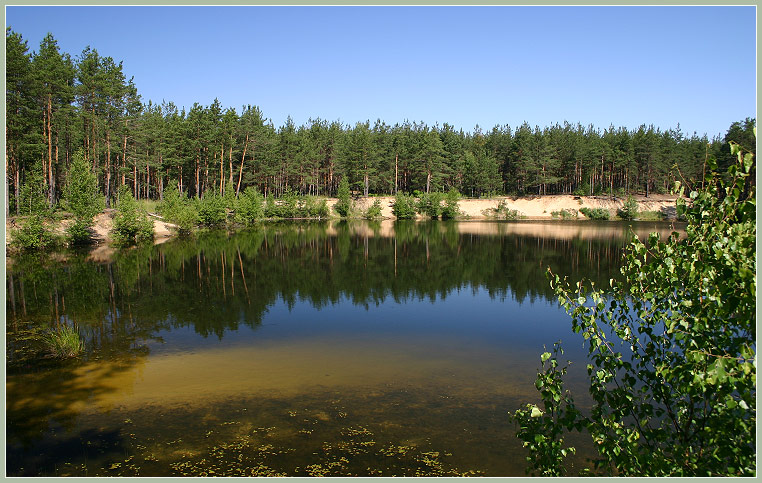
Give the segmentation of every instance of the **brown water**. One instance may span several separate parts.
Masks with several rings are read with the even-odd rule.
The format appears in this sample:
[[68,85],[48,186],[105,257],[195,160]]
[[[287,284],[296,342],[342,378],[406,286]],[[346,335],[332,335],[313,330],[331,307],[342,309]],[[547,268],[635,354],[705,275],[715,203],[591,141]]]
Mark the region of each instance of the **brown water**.
[[[584,408],[586,393],[582,345],[546,283],[546,266],[565,276],[605,281],[616,275],[630,231],[620,223],[531,222],[517,223],[486,222],[271,225],[238,233],[208,232],[193,239],[116,252],[106,261],[93,262],[86,254],[69,254],[58,259],[19,258],[7,265],[7,466],[9,475],[241,476],[262,475],[456,475],[523,476],[526,456],[507,412],[538,399],[533,383],[543,348],[563,339],[567,357],[576,362],[566,381]],[[59,362],[44,358],[36,335],[57,324],[75,324],[86,342],[86,354],[76,359]],[[654,229],[668,234],[669,224],[634,225],[641,238]],[[581,443],[574,465],[583,466],[590,451]]]

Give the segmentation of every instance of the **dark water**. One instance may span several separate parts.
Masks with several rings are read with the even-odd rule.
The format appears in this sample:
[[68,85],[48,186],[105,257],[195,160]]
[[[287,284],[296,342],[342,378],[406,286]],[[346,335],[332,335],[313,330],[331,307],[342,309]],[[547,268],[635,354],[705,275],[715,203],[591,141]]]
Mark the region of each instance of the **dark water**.
[[[470,222],[401,223],[274,224],[236,233],[210,232],[145,248],[17,259],[7,262],[7,404],[7,471],[9,475],[239,476],[264,475],[524,475],[526,455],[506,413],[538,398],[533,384],[543,347],[562,339],[568,358],[575,362],[566,382],[585,406],[583,347],[548,286],[545,269],[576,279],[585,277],[603,284],[616,275],[631,232],[627,224],[608,222]],[[62,363],[41,357],[38,333],[58,324],[76,324],[87,345],[85,355]],[[651,231],[671,232],[669,223],[633,224],[641,238]],[[584,465],[585,446],[573,464]]]

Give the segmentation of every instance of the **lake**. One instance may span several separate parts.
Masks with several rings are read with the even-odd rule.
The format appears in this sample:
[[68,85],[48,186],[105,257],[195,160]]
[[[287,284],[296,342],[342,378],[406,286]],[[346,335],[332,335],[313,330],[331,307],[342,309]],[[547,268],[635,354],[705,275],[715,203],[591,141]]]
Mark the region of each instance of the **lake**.
[[[653,230],[668,235],[674,227],[664,222],[519,221],[405,222],[274,223],[238,232],[210,231],[156,245],[96,254],[86,252],[20,257],[6,262],[6,356],[7,475],[12,476],[259,476],[272,475],[411,476],[450,475],[524,476],[526,455],[507,413],[539,398],[533,383],[544,347],[563,340],[566,358],[574,362],[566,381],[582,408],[588,403],[584,364],[585,349],[549,287],[545,268],[572,279],[589,278],[602,287],[619,274],[623,251],[633,231],[643,239]],[[58,324],[76,325],[87,346],[83,357],[62,361],[40,357],[39,333]],[[574,464],[582,467],[590,450],[582,442]]]

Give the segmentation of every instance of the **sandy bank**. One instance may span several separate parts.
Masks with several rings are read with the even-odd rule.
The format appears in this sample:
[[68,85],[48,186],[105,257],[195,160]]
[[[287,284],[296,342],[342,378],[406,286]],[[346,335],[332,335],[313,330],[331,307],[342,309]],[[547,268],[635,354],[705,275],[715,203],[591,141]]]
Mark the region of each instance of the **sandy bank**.
[[[623,206],[625,200],[621,198],[595,197],[581,197],[570,195],[550,195],[518,198],[506,197],[497,197],[489,199],[464,199],[459,201],[459,208],[466,218],[473,220],[488,219],[488,210],[493,209],[503,202],[508,209],[515,210],[528,219],[545,220],[552,219],[552,212],[561,210],[578,211],[582,207],[607,209],[614,217],[617,209]],[[91,255],[97,260],[108,258],[113,250],[110,246],[112,240],[109,233],[113,227],[114,209],[108,209],[94,218],[93,232],[94,248]],[[675,217],[675,197],[659,195],[646,198],[642,197],[636,198],[640,211],[658,211],[670,218]],[[392,208],[395,197],[389,196],[355,199],[354,204],[356,210],[365,211],[375,200],[379,200],[383,218],[394,219]],[[155,243],[163,243],[176,234],[175,225],[165,222],[157,214],[149,214],[154,224]],[[6,219],[6,247],[10,243],[12,230],[19,228],[23,221],[12,219]],[[61,236],[73,220],[64,220],[50,227]],[[330,208],[337,202],[337,198],[328,198],[327,203]],[[585,216],[579,212],[579,219],[584,220]]]

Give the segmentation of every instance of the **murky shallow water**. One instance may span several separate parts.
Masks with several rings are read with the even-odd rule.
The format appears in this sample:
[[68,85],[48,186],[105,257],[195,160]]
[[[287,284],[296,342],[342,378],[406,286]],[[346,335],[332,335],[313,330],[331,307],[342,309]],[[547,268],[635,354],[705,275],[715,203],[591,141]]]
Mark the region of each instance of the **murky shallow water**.
[[[543,347],[563,339],[567,358],[576,362],[566,381],[584,406],[585,395],[582,341],[571,333],[569,319],[557,305],[544,276],[548,264],[558,274],[604,281],[616,275],[629,229],[620,223],[465,223],[279,224],[232,234],[213,232],[156,246],[116,252],[111,260],[92,261],[82,254],[63,261],[15,259],[7,267],[7,459],[8,475],[250,476],[255,475],[524,475],[525,452],[506,413],[538,398],[533,383]],[[87,353],[75,361],[55,362],[39,358],[32,334],[57,323],[76,323],[87,344]],[[635,225],[641,236],[654,229],[669,233],[669,224]],[[584,465],[584,446],[573,464]]]

